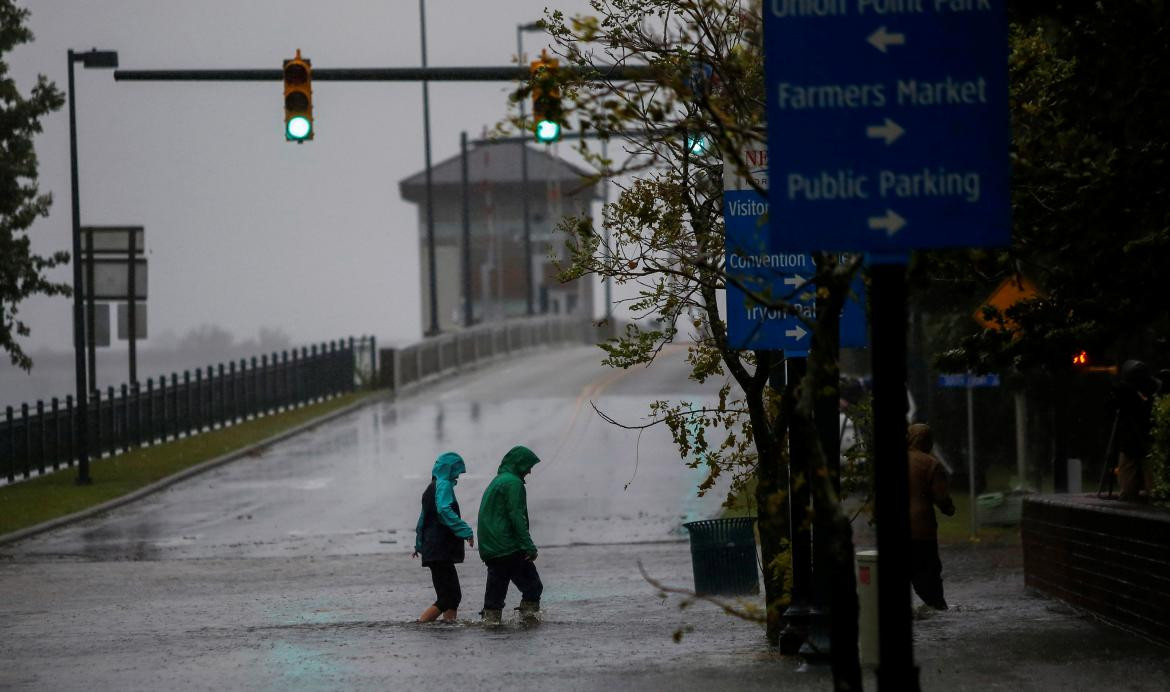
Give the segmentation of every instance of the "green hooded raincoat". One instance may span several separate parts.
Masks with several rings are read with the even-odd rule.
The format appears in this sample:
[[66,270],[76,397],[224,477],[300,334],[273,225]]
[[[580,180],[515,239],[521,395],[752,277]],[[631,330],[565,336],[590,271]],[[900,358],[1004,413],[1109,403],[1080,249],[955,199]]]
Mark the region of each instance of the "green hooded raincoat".
[[484,492],[478,514],[479,552],[482,559],[487,560],[521,552],[535,557],[537,550],[530,536],[524,477],[540,460],[530,449],[518,445],[509,451],[502,460],[497,475]]

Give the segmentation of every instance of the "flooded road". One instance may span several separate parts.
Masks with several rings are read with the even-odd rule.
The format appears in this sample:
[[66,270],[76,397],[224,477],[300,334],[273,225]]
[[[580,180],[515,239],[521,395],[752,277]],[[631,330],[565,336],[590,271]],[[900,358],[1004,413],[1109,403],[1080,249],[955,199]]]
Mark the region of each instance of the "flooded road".
[[[717,515],[723,492],[699,499],[694,489],[701,477],[682,463],[665,429],[625,430],[600,421],[589,401],[626,423],[639,423],[653,398],[704,401],[705,393],[687,382],[685,364],[677,351],[650,369],[616,372],[600,367],[594,348],[543,352],[462,375],[394,400],[378,401],[286,441],[103,515],[0,549],[0,689],[29,690],[451,690],[744,691],[833,689],[826,670],[800,670],[800,657],[782,658],[766,646],[760,625],[725,615],[716,605],[659,594],[640,571],[670,586],[691,587],[691,558],[680,522]],[[924,690],[1161,690],[1170,672],[1168,651],[1024,589],[1019,545],[945,546],[942,553],[950,611],[915,618],[915,653]],[[543,460],[528,479],[529,506],[544,592],[540,625],[523,627],[513,609],[520,596],[511,590],[501,630],[485,630],[476,622],[485,587],[485,569],[473,551],[459,568],[464,596],[458,625],[413,622],[434,597],[428,573],[409,557],[419,502],[435,455],[449,449],[463,454],[469,470],[455,491],[474,526],[480,494],[513,444],[529,445]],[[877,689],[873,671],[866,671],[866,689]]]
[[[776,669],[757,624],[730,619],[708,604],[680,610],[678,600],[659,596],[640,574],[639,563],[658,579],[677,585],[691,584],[690,556],[680,522],[717,515],[724,492],[696,497],[699,474],[683,465],[665,428],[629,431],[601,421],[590,402],[627,424],[641,423],[653,398],[685,398],[701,404],[706,394],[689,384],[681,352],[672,352],[652,368],[620,373],[601,367],[595,347],[540,352],[453,378],[412,394],[378,402],[130,505],[0,549],[0,584],[7,595],[0,607],[0,689],[645,689],[649,688],[710,689],[730,668],[748,665],[742,689],[769,689]],[[485,632],[476,622],[484,587],[484,568],[473,551],[459,570],[465,596],[459,625],[417,625],[412,621],[433,598],[429,576],[410,555],[419,504],[435,455],[450,449],[464,455],[468,469],[455,491],[473,526],[480,497],[504,453],[515,444],[526,444],[543,458],[528,479],[529,510],[545,587],[543,621],[537,629],[522,629],[509,609],[502,630]]]

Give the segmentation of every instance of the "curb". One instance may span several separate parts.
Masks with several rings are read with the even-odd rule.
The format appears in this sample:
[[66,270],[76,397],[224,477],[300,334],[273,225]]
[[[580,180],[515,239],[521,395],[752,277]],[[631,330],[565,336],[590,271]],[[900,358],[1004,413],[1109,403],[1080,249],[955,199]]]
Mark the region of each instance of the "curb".
[[0,536],[0,546],[16,543],[31,536],[98,515],[123,505],[128,504],[191,477],[236,460],[273,444],[286,440],[321,424],[348,414],[373,403],[394,397],[393,391],[381,390],[342,408],[317,417],[257,442],[200,463],[124,495],[74,513],[53,519]]

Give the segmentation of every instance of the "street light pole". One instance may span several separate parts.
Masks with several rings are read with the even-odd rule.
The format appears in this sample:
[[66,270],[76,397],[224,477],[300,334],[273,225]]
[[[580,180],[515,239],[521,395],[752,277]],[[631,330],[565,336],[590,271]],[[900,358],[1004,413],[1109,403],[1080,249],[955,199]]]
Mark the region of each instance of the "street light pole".
[[89,452],[86,341],[82,284],[80,213],[79,209],[78,156],[76,125],[76,95],[74,79],[74,62],[82,62],[85,67],[98,68],[116,68],[118,64],[117,52],[111,51],[99,51],[94,49],[86,53],[77,53],[69,48],[67,55],[71,191],[72,211],[71,215],[72,239],[74,341],[76,386],[76,407],[74,412],[75,442],[78,458],[77,485],[87,485],[92,483],[89,466]]
[[[609,182],[608,139],[601,139],[601,152],[605,167],[602,183],[603,187],[602,204],[602,223],[604,231],[605,257],[607,267],[612,256],[610,231],[604,220],[605,209],[609,203]],[[612,275],[607,273],[604,282],[604,295],[605,309],[604,316],[607,326],[612,318]]]
[[[526,314],[530,316],[534,314],[534,277],[531,241],[530,215],[528,200],[528,189],[529,185],[527,159],[527,145],[523,137],[519,143],[521,151],[521,208],[523,219],[522,223],[524,247],[526,286]],[[522,36],[525,31],[538,31],[543,29],[543,25],[539,22],[517,25],[517,58],[519,67],[523,68],[525,61],[522,44]],[[521,122],[526,115],[524,100],[519,100]]]
[[[424,123],[425,175],[425,197],[429,292],[430,296],[429,315],[429,328],[425,336],[433,336],[439,334],[440,330],[438,319],[436,260],[432,178],[431,143],[429,111],[429,96],[428,79],[422,79]],[[422,68],[427,69],[427,55],[425,9],[425,0],[419,0]]]
[[471,264],[471,258],[470,247],[471,243],[470,220],[468,139],[466,131],[462,131],[460,139],[461,186],[462,199],[461,210],[462,232],[461,261],[463,305],[463,323],[466,329],[474,325],[474,315],[472,299]]

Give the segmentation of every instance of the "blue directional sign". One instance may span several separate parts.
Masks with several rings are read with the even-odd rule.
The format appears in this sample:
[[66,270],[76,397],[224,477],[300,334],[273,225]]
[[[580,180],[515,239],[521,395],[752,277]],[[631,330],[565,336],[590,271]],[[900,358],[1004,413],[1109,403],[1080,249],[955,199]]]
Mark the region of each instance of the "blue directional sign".
[[1000,386],[1000,378],[998,374],[985,374],[981,375],[970,373],[959,373],[957,374],[943,374],[938,377],[938,386],[945,388],[973,388],[996,387]]
[[[754,187],[727,164],[724,175],[724,208],[726,239],[727,307],[726,314],[729,342],[734,349],[783,349],[786,355],[796,357],[807,355],[812,335],[808,323],[815,319],[815,292],[804,284],[816,274],[815,262],[810,254],[797,252],[777,252],[772,248],[768,230],[768,203]],[[842,315],[840,333],[841,347],[863,348],[868,345],[868,333],[864,304],[864,285],[858,275]],[[762,148],[744,150],[744,159],[750,168],[747,172],[764,189],[768,189],[767,152]],[[788,309],[767,305],[782,301],[788,305]],[[753,299],[748,293],[763,298],[765,302]]]
[[1007,27],[1003,0],[765,0],[765,54],[773,245],[776,250],[900,252],[918,248],[994,246],[1010,242],[1007,75]]

